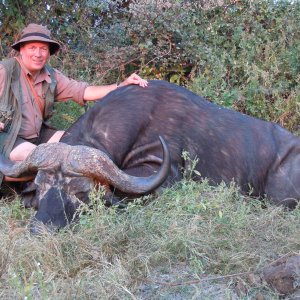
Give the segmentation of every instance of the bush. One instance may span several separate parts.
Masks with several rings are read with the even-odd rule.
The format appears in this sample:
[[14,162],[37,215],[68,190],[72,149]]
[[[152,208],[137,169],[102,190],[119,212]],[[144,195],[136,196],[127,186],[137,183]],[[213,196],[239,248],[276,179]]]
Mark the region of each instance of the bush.
[[203,51],[202,60],[198,69],[198,74],[191,86],[193,90],[225,106],[231,106],[245,113],[268,120],[277,122],[291,130],[296,130],[299,123],[299,74],[300,62],[298,53],[300,45],[299,34],[296,29],[300,21],[299,4],[291,4],[285,1],[273,4],[268,0],[261,3],[251,3],[247,5],[243,3],[240,7],[219,11],[219,15],[211,25],[211,30],[207,31],[207,43],[209,51]]

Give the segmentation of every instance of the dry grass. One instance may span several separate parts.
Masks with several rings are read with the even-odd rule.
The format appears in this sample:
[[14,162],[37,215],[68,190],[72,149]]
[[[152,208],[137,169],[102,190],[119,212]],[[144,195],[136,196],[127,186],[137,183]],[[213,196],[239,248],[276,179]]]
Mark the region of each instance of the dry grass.
[[[94,191],[90,196],[94,205],[93,209],[83,208],[83,215],[77,224],[54,235],[45,233],[39,237],[34,237],[29,234],[26,226],[33,212],[29,210],[21,210],[18,198],[11,203],[2,201],[0,211],[0,299],[184,299],[188,298],[215,299],[251,299],[259,293],[267,299],[280,299],[278,295],[262,284],[252,284],[244,275],[227,276],[251,271],[256,272],[270,262],[280,256],[300,249],[300,207],[290,213],[267,204],[262,209],[261,202],[241,196],[233,185],[228,187],[222,185],[212,188],[206,182],[198,183],[183,181],[175,187],[166,191],[155,201],[148,200],[148,205],[141,205],[137,202],[129,206],[127,210],[122,212],[112,209],[106,211],[101,202],[101,196]],[[237,295],[233,287],[241,280],[246,288],[244,293]],[[208,276],[213,276],[216,280],[208,280]]]

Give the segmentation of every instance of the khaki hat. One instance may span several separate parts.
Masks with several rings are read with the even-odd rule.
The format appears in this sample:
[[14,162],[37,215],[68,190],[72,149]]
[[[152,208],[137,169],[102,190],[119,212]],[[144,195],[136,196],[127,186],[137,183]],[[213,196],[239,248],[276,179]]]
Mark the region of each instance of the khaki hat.
[[50,56],[54,54],[58,51],[60,47],[59,43],[51,39],[51,35],[49,30],[44,26],[36,24],[30,24],[22,30],[20,39],[11,46],[14,50],[20,51],[20,47],[21,43],[33,41],[38,41],[45,42],[49,43],[50,52]]

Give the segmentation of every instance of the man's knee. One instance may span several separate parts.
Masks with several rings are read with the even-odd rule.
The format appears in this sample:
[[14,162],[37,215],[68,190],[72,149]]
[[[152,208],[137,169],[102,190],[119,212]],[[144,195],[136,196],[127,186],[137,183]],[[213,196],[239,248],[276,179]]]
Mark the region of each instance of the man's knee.
[[[13,161],[21,161],[25,160],[28,156],[36,147],[36,145],[32,143],[25,141],[17,145],[11,152],[9,158]],[[54,133],[47,142],[48,143],[52,143],[59,142],[59,141],[65,132],[60,130]]]
[[37,146],[29,142],[24,142],[15,147],[11,152],[9,158],[13,161],[21,161],[25,160],[28,156],[36,147]]
[[[9,156],[10,160],[15,161],[21,161],[25,160],[28,156],[36,147],[37,146],[29,142],[23,142],[15,147],[11,152]],[[4,181],[10,182],[29,181],[33,179],[35,177],[33,176],[29,176],[18,178],[13,178],[6,176],[4,177]]]

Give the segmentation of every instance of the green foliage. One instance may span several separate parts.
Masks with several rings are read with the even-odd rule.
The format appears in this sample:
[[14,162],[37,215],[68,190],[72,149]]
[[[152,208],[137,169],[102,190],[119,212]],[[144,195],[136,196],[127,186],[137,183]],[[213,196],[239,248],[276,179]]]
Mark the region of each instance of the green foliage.
[[56,128],[61,130],[65,130],[71,126],[80,116],[80,115],[84,113],[84,107],[82,107],[73,102],[64,102],[60,103],[55,103],[54,112],[53,117],[51,118],[49,123]]
[[190,88],[222,105],[232,106],[241,111],[264,119],[278,122],[289,129],[296,130],[299,122],[299,77],[298,73],[300,64],[298,52],[299,46],[299,33],[296,29],[300,22],[300,7],[299,3],[292,4],[286,1],[275,3],[270,1],[252,2],[246,1],[231,9],[217,11],[213,21],[210,25],[210,30],[206,30],[206,44],[209,51],[202,51],[202,57],[199,67],[199,72]]

